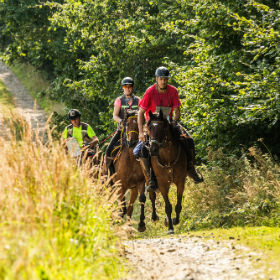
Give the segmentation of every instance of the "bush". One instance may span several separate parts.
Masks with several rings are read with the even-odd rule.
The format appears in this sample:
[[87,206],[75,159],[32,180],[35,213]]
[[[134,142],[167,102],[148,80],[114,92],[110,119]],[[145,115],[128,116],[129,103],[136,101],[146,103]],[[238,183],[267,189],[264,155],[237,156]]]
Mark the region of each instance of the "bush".
[[279,209],[280,211],[280,166],[268,155],[262,153],[257,147],[252,147],[240,158],[225,155],[221,149],[215,152],[210,150],[208,154],[209,158],[209,167],[204,166],[203,171],[205,182],[198,185],[191,184],[186,187],[183,210],[183,222],[180,227],[191,229],[203,227],[223,227],[253,225],[268,225],[279,226],[280,220]]

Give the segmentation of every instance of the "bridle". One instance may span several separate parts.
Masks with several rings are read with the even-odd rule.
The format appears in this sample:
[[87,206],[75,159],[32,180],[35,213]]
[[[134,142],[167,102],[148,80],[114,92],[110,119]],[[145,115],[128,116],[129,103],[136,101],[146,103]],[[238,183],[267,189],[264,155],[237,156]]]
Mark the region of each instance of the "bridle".
[[[139,135],[139,132],[135,130],[131,130],[127,132],[127,127],[126,130],[126,138],[129,139],[129,135],[132,133],[136,133],[134,134]],[[127,126],[127,122],[129,119],[136,118],[137,120],[137,116],[135,115],[136,116],[131,116],[127,118],[126,122],[126,126]]]
[[[149,143],[151,147],[152,144],[156,144],[159,147],[163,147],[165,143],[167,143],[168,134],[166,130],[167,130],[167,129],[166,125],[163,129],[164,129],[166,133],[165,134],[165,135],[162,140],[163,141],[160,141],[150,136]],[[150,132],[153,124],[164,124],[165,122],[165,120],[153,120],[155,121],[150,121],[150,126],[149,124],[150,128],[149,126]]]

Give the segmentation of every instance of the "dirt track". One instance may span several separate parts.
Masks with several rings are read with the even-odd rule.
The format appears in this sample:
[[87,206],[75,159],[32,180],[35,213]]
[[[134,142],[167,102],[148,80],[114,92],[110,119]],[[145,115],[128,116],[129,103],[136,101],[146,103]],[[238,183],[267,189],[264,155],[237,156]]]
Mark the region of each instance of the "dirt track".
[[33,129],[37,128],[41,131],[44,128],[46,120],[46,116],[43,110],[38,107],[34,101],[25,88],[19,80],[7,66],[0,60],[0,78],[13,96],[14,96],[14,100],[16,107],[17,113],[23,117],[28,123],[29,121]]
[[[232,241],[224,242],[219,242],[212,240],[204,240],[200,238],[188,236],[190,237],[174,237],[150,239],[142,239],[124,242],[126,250],[126,256],[130,265],[130,273],[127,279],[166,280],[190,280],[227,279],[232,280],[249,279],[274,279],[272,278],[265,278],[261,268],[255,269],[253,265],[262,263],[262,257],[250,252],[247,248],[235,246]],[[13,73],[0,61],[0,78],[14,96],[17,110],[26,120],[31,122],[32,128],[36,128],[43,129],[46,119],[45,113],[42,110],[34,108],[34,102],[28,94],[26,90]]]
[[131,265],[131,273],[128,279],[167,280],[209,280],[226,279],[230,280],[253,279],[274,279],[272,278],[267,278],[263,275],[262,268],[255,269],[254,265],[262,263],[262,257],[244,247],[234,245],[231,241],[227,242],[221,242],[213,240],[204,240],[197,237],[176,237],[149,239],[129,241],[125,243],[126,247],[126,255]]

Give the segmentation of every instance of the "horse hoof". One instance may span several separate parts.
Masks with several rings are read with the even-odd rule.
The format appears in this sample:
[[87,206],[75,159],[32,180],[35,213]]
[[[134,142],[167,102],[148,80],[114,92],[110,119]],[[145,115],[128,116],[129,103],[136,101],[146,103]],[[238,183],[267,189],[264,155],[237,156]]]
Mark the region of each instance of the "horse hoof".
[[138,225],[138,231],[140,232],[144,232],[146,229],[145,223],[144,225]]
[[168,234],[174,234],[174,230],[173,229],[169,229]]
[[155,222],[159,220],[159,219],[158,215],[153,215],[152,217],[152,221]]
[[178,225],[179,224],[179,220],[175,219],[177,218],[172,218],[174,219],[171,221],[173,221],[173,225]]

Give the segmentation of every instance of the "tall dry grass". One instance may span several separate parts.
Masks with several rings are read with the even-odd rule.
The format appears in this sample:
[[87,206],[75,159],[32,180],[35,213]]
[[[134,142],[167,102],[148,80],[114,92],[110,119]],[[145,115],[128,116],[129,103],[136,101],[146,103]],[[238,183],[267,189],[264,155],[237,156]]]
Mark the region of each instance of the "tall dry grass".
[[125,234],[124,229],[113,223],[119,212],[116,196],[107,186],[102,183],[102,177],[89,178],[87,169],[78,168],[75,162],[67,156],[59,143],[51,140],[50,131],[44,141],[38,134],[32,132],[29,125],[22,120],[13,116],[12,126],[8,141],[0,138],[1,159],[0,164],[0,221],[1,225],[0,238],[0,279],[118,279],[124,271],[119,252],[119,239],[121,234]]

